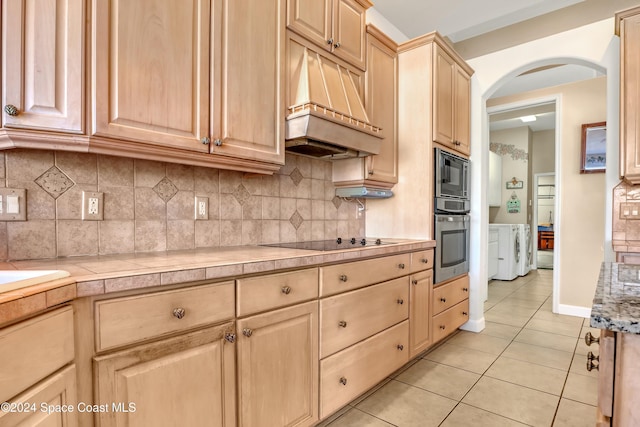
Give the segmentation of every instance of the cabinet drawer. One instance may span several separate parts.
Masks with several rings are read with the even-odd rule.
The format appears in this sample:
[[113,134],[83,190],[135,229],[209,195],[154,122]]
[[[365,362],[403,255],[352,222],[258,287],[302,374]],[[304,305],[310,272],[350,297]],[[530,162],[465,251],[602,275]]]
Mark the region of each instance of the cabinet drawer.
[[467,322],[469,318],[468,314],[469,308],[468,298],[438,315],[433,317],[432,328],[433,344],[455,331],[458,327]]
[[382,380],[387,376],[408,362],[409,351],[408,346],[408,321],[405,321],[343,351],[321,361],[320,365],[321,397],[320,403],[321,409],[321,418],[328,416]]
[[184,330],[233,318],[234,314],[234,282],[230,281],[218,284],[206,285],[156,293],[99,301],[95,303],[96,329],[96,350],[100,351]]
[[304,270],[242,279],[237,280],[237,315],[242,316],[281,307],[308,300],[318,298],[318,268]]
[[410,254],[402,254],[386,257],[322,267],[320,269],[320,296],[326,296],[362,287],[368,285],[381,282],[409,274],[410,263],[411,261]]
[[440,313],[469,297],[469,278],[467,275],[444,285],[433,288],[433,296],[432,305],[434,315]]
[[321,325],[320,334],[320,357],[323,358],[408,318],[409,301],[408,296],[408,277],[404,277],[362,289],[320,300]]
[[434,265],[433,263],[434,259],[434,250],[432,249],[411,253],[411,263],[410,272],[413,273],[424,270],[428,269],[432,269]]
[[0,330],[0,364],[0,402],[6,401],[70,362],[74,360],[74,344],[73,311],[71,307],[66,307],[61,309],[51,312]]

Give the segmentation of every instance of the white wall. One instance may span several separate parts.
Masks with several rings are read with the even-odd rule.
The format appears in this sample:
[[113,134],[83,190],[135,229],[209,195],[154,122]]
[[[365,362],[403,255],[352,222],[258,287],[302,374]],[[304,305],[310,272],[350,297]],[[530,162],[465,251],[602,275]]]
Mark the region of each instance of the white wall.
[[[472,78],[471,116],[472,210],[471,238],[473,242],[470,261],[471,295],[470,321],[465,327],[470,330],[481,330],[484,324],[483,309],[483,297],[486,293],[487,246],[488,208],[486,194],[483,190],[488,184],[488,157],[489,137],[486,106],[487,99],[505,82],[523,72],[539,66],[560,63],[572,63],[596,67],[607,73],[607,150],[609,158],[617,158],[619,82],[619,40],[613,33],[614,23],[612,18],[604,20],[472,59],[468,62],[475,72]],[[591,278],[589,283],[576,283],[570,276],[571,271],[566,274],[559,268],[554,270],[554,311],[568,314],[589,315],[590,304],[573,305],[568,301],[560,301],[560,288],[584,286],[582,292],[586,295],[592,294],[598,277]],[[604,242],[606,259],[611,256],[611,191],[618,180],[618,165],[611,161],[606,176],[606,204],[599,208],[605,210]],[[561,198],[565,180],[561,173],[557,177],[556,197]],[[563,150],[557,148],[556,153],[556,163],[562,162]],[[556,247],[560,252],[562,243],[558,242]],[[558,98],[557,107],[563,103]],[[556,222],[556,227],[561,227],[561,223]],[[563,218],[560,211],[558,217]]]

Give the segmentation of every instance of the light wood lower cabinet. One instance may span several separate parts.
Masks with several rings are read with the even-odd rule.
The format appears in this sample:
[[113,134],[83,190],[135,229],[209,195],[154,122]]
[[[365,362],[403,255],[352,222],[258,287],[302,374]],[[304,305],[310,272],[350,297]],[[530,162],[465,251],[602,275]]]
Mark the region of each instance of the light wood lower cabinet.
[[431,343],[431,320],[432,316],[430,308],[431,304],[431,289],[433,281],[433,270],[427,270],[410,276],[410,300],[409,315],[410,319],[409,326],[410,337],[409,342],[410,344],[409,355],[410,359],[428,348]]
[[301,426],[309,426],[318,421],[318,302],[314,301],[238,320],[238,407],[239,425],[248,427]]
[[104,408],[106,412],[96,411],[96,421],[98,426],[118,426],[139,427],[169,425],[202,426],[208,425],[221,426],[235,426],[235,345],[225,338],[233,329],[233,322],[225,324],[94,358],[95,400],[98,409]]
[[13,412],[0,411],[0,426],[47,426],[74,427],[78,426],[78,406],[76,396],[76,371],[74,365],[70,365],[22,393],[9,401],[13,404],[21,405],[15,408],[29,408]]
[[437,315],[433,317],[432,326],[432,331],[433,343],[437,342],[449,335],[469,320],[469,303],[467,298],[465,300]]
[[320,364],[321,380],[321,418],[326,417],[358,396],[382,380],[391,373],[405,364],[409,359],[408,343],[409,322],[405,321],[401,323],[375,335],[330,357],[323,359]]

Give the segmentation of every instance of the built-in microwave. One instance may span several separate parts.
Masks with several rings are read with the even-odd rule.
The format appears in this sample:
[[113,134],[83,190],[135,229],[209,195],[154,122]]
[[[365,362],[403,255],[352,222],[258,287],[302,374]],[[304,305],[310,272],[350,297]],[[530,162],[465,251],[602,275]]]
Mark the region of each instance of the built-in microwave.
[[451,213],[464,213],[469,212],[470,203],[469,200],[469,160],[439,148],[435,148],[434,164],[435,176],[435,211]]

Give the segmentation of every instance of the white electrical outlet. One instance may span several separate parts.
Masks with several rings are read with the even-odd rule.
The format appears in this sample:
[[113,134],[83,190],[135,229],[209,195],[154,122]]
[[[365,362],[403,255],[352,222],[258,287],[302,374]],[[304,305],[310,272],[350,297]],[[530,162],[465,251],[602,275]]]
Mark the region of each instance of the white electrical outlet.
[[208,199],[207,197],[195,196],[195,220],[208,220],[208,212],[209,210]]
[[103,220],[103,202],[104,200],[103,193],[98,192],[94,192],[82,191],[82,207],[83,205],[82,214],[82,220]]

